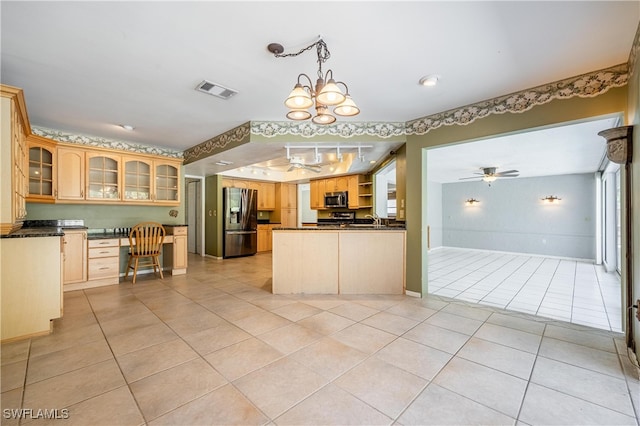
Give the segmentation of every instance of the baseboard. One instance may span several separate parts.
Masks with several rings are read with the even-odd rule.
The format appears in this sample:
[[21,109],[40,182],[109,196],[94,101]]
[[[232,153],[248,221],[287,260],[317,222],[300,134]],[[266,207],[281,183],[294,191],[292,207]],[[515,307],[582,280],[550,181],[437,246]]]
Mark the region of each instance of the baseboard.
[[405,290],[405,294],[408,296],[417,298],[421,298],[422,297],[421,293],[408,290]]
[[566,257],[532,253],[503,251],[498,250],[482,249],[470,248],[462,247],[446,246],[442,246],[438,249],[444,248],[445,249],[456,249],[481,252],[505,254],[523,256],[549,258],[553,259],[574,261],[587,262],[595,264],[595,259],[581,258]]

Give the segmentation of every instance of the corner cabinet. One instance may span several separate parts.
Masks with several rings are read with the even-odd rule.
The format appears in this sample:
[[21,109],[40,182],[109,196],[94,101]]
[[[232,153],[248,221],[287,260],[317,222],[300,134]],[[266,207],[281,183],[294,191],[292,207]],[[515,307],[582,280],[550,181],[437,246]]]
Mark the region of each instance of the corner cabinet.
[[0,191],[0,234],[5,235],[22,227],[23,220],[26,216],[26,201],[28,190],[27,170],[28,166],[27,158],[28,152],[26,138],[30,133],[30,125],[28,119],[22,90],[10,86],[0,85],[1,91],[0,118],[1,126],[0,149],[0,179],[2,183]]

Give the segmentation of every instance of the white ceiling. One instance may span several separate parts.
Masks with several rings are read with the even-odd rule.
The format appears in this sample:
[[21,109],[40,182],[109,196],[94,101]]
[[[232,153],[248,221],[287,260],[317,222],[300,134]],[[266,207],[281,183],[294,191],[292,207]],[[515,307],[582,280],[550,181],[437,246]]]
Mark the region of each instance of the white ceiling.
[[606,140],[597,133],[603,130],[618,126],[619,117],[608,117],[594,120],[499,137],[428,150],[427,157],[428,180],[443,183],[460,182],[461,178],[471,177],[476,173],[482,173],[482,169],[488,167],[497,167],[496,172],[518,169],[520,178],[540,176],[586,173],[596,172],[600,169],[606,154]]
[[[23,88],[32,125],[69,132],[183,150],[249,121],[285,121],[286,109],[283,102],[301,72],[314,76],[317,69],[314,49],[294,58],[276,58],[265,49],[271,41],[283,44],[286,52],[294,52],[314,42],[321,34],[332,54],[323,69],[333,69],[336,79],[345,81],[362,112],[354,118],[339,118],[344,121],[408,121],[446,110],[626,62],[640,18],[640,3],[636,1],[501,2],[371,1],[340,2],[286,1],[111,2],[1,1],[1,83]],[[284,157],[283,143],[250,144],[226,155],[237,167]],[[234,89],[240,93],[226,101],[193,90],[204,78]],[[219,171],[206,160],[187,169],[188,173],[206,174]],[[432,89],[417,85],[420,78],[427,74],[440,74],[440,84]],[[397,145],[382,143],[369,156],[385,155]],[[128,133],[118,125],[131,124],[136,128]]]

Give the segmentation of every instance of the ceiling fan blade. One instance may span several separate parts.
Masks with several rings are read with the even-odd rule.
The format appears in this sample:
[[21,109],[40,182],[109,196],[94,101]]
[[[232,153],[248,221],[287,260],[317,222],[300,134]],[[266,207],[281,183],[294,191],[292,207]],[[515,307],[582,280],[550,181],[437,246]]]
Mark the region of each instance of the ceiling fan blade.
[[289,172],[290,172],[296,169],[297,168],[293,165],[286,171]]
[[481,179],[482,177],[483,176],[479,176],[475,177],[471,177],[459,178],[459,180],[477,179]]
[[503,178],[504,177],[517,177],[520,175],[518,174],[509,174],[505,175],[501,174],[498,174],[495,176]]
[[301,168],[303,168],[310,171],[317,173],[319,173],[321,172],[321,168],[317,167],[314,165],[306,165]]
[[495,173],[496,176],[503,176],[507,174],[518,173],[520,172],[517,170],[508,170],[503,172]]

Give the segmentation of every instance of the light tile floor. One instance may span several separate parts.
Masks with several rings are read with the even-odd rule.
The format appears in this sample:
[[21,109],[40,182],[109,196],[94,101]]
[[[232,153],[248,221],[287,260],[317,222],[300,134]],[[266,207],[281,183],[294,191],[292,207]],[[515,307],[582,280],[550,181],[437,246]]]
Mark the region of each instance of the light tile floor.
[[[2,345],[2,424],[102,425],[315,424],[319,425],[436,424],[638,424],[640,381],[637,370],[628,357],[621,334],[432,295],[421,299],[403,296],[284,296],[271,294],[271,255],[267,253],[245,258],[219,260],[190,256],[187,276],[139,277],[138,282],[65,293],[65,318],[54,321],[54,334]],[[57,410],[66,420],[47,419],[38,409]],[[20,421],[15,418],[17,412],[28,416]]]
[[602,266],[587,262],[496,252],[447,247],[429,251],[429,293],[546,317],[618,332],[622,331],[621,288],[619,274],[607,273]]

